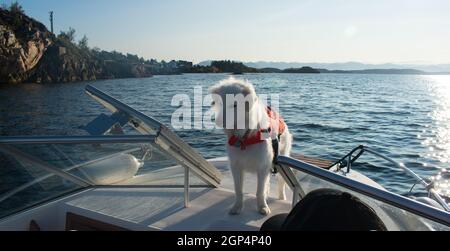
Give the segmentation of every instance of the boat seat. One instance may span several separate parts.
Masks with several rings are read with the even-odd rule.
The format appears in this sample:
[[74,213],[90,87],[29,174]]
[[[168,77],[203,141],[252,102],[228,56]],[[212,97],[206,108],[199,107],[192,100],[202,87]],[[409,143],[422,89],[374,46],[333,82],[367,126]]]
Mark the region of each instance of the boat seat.
[[320,189],[310,193],[295,206],[289,214],[280,214],[272,217],[262,224],[261,231],[387,231],[386,226],[376,214],[374,210],[355,197],[347,193],[331,189]]

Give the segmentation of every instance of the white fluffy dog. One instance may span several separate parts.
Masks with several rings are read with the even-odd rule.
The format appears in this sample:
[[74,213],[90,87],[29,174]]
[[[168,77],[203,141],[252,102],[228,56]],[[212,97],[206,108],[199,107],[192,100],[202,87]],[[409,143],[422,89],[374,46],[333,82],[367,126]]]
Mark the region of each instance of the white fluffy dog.
[[[272,109],[265,106],[258,97],[252,84],[246,81],[229,78],[211,87],[210,91],[213,101],[212,106],[215,113],[216,124],[223,128],[228,138],[227,149],[232,173],[234,180],[236,197],[236,201],[234,205],[230,210],[230,214],[240,214],[243,206],[243,188],[244,176],[245,172],[257,174],[257,208],[259,212],[264,215],[270,214],[270,209],[267,203],[267,198],[269,190],[269,181],[275,155],[272,143],[277,144],[272,140],[277,138],[279,154],[289,157],[292,145],[292,136],[283,120]],[[285,189],[286,184],[280,175],[278,175],[278,191],[279,199],[286,200]],[[245,97],[244,102],[238,102],[238,97]],[[241,114],[246,115],[243,118]]]

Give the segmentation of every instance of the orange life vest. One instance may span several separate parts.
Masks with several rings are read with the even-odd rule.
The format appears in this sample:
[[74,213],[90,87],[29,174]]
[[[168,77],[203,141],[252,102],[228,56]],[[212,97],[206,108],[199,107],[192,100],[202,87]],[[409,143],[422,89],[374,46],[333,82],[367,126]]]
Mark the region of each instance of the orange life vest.
[[286,125],[284,119],[271,109],[271,107],[267,107],[266,110],[269,120],[269,127],[265,129],[259,129],[255,134],[243,137],[245,138],[240,138],[235,135],[229,138],[228,144],[231,146],[239,147],[243,150],[245,150],[247,146],[258,144],[263,142],[270,138],[271,139],[278,139],[284,133],[286,129]]

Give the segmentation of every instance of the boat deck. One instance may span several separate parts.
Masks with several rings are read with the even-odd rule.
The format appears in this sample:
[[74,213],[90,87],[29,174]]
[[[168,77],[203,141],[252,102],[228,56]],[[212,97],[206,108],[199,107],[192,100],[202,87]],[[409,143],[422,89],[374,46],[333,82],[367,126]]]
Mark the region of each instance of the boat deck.
[[[234,216],[227,213],[234,201],[234,192],[227,189],[196,188],[191,190],[191,198],[190,207],[185,208],[183,202],[183,188],[154,188],[150,189],[140,188],[115,188],[111,189],[97,188],[66,201],[63,205],[64,211],[117,226],[123,229],[143,231],[153,230],[176,231],[229,231],[238,230],[257,231],[264,221],[270,217],[259,214],[256,210],[256,196],[245,193],[244,209],[240,215]],[[267,201],[273,212],[278,213],[289,212],[291,204],[287,201],[281,201],[271,198]]]
[[[244,206],[241,214],[236,216],[228,213],[234,202],[234,185],[227,158],[218,158],[210,161],[224,174],[220,188],[200,187],[190,187],[190,204],[189,208],[184,208],[184,186],[173,186],[173,184],[182,184],[184,169],[179,166],[158,170],[143,176],[121,187],[100,187],[89,189],[55,202],[50,206],[51,210],[39,207],[27,212],[30,218],[19,224],[12,218],[0,226],[0,230],[11,228],[12,226],[26,228],[28,223],[33,220],[45,230],[73,230],[68,225],[69,215],[75,215],[89,221],[97,221],[119,229],[145,231],[154,230],[180,231],[195,230],[217,231],[238,230],[258,231],[263,222],[275,214],[286,213],[290,211],[291,207],[292,192],[287,188],[287,201],[277,200],[276,183],[277,178],[271,175],[268,204],[272,211],[271,215],[266,216],[259,214],[257,210],[255,193],[257,179],[251,175],[245,175],[244,198]],[[328,167],[329,162],[299,155],[295,155],[295,157],[324,168]],[[51,216],[57,216],[51,225],[42,220]],[[36,217],[31,215],[40,215],[43,217]]]
[[309,157],[304,155],[293,153],[292,155],[291,153],[291,157],[308,163],[324,169],[330,169],[330,166],[334,163],[331,161],[313,157]]
[[[126,229],[135,230],[150,230],[183,231],[193,230],[200,231],[227,231],[238,230],[258,231],[263,222],[275,214],[286,213],[290,211],[291,205],[292,192],[287,188],[287,201],[277,200],[276,185],[276,178],[271,176],[268,204],[272,211],[272,215],[264,216],[257,212],[255,192],[256,188],[256,178],[250,175],[245,175],[244,198],[244,208],[240,215],[229,215],[228,211],[234,202],[234,192],[232,175],[228,169],[228,163],[227,158],[218,158],[210,161],[225,174],[220,187],[216,189],[208,188],[190,188],[190,206],[185,209],[183,199],[183,188],[156,187],[151,189],[141,188],[97,188],[64,203],[68,212],[109,222]],[[173,177],[172,179],[165,179],[164,183],[152,183],[146,185],[162,185],[179,183],[182,178],[179,168],[174,167],[158,171],[152,176]],[[294,157],[323,168],[328,168],[332,163],[328,161],[295,154]],[[160,180],[158,177],[153,180]]]

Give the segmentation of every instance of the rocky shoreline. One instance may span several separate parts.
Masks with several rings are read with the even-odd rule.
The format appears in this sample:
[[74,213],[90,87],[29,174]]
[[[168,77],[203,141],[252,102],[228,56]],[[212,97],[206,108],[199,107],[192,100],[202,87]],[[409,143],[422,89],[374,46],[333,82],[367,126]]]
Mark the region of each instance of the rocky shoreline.
[[27,16],[23,12],[8,10],[0,7],[0,66],[0,83],[54,83],[119,78],[151,77],[155,71],[160,74],[177,74],[176,69],[160,67],[134,55],[124,55],[120,53],[102,51],[80,46],[62,36],[55,36],[41,23]]
[[19,5],[8,10],[4,7],[0,9],[0,66],[0,84],[8,83],[12,84],[25,83],[58,83],[104,79],[125,78],[135,78],[150,77],[154,75],[162,75],[192,73],[232,73],[236,74],[249,73],[287,72],[308,73],[320,73],[316,70],[306,67],[299,69],[277,70],[251,68],[242,63],[227,60],[211,62],[210,66],[195,65],[191,62],[181,61],[159,62],[155,60],[146,60],[135,55],[129,54],[125,55],[116,51],[109,52],[98,49],[92,49],[87,46],[87,37],[84,42],[74,43],[74,31],[64,32],[57,36],[49,31],[46,26],[23,13]]

